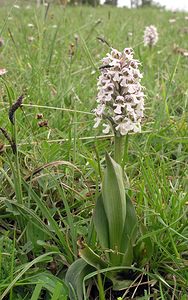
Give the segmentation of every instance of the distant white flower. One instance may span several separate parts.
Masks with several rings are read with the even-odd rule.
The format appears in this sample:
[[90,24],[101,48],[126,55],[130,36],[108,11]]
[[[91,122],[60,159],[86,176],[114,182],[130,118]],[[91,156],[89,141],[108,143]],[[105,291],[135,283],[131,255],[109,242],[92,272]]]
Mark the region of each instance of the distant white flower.
[[14,7],[15,8],[20,9],[20,6],[15,4]]
[[188,16],[185,16],[185,20],[188,20]]
[[29,22],[27,26],[30,28],[33,28],[34,26],[34,24],[30,23]]
[[176,22],[176,19],[169,19],[169,23],[172,24]]
[[78,47],[79,41],[79,35],[77,34],[74,35],[75,42],[75,46]]
[[130,38],[131,39],[133,37],[133,33],[132,32],[128,32],[127,35],[127,40],[128,42]]
[[157,28],[153,25],[149,25],[151,26],[147,26],[145,29],[144,34],[144,44],[145,46],[149,46],[151,47],[155,45],[157,43],[158,39],[158,35]]
[[78,34],[74,34],[75,41],[76,39],[78,42],[79,38],[79,35]]
[[29,42],[32,42],[36,39],[32,36],[29,36],[28,39]]
[[143,117],[144,107],[144,97],[143,88],[140,83],[142,76],[138,68],[140,64],[138,60],[133,59],[133,50],[130,48],[125,48],[122,53],[112,48],[110,53],[102,60],[103,63],[101,67],[101,74],[98,80],[98,89],[97,102],[98,104],[95,110],[95,123],[94,128],[98,127],[102,121],[104,128],[103,133],[108,133],[111,127],[115,134],[121,136],[125,135],[129,132],[141,132],[141,121]]
[[1,76],[7,73],[7,70],[5,68],[1,69],[0,67],[0,76]]
[[4,44],[4,42],[3,38],[0,37],[0,46],[1,48]]

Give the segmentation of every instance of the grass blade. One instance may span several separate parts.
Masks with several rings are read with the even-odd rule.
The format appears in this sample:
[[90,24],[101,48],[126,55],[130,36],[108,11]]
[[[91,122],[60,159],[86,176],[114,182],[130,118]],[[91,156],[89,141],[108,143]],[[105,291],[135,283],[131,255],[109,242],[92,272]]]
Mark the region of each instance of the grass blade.
[[64,254],[68,261],[71,262],[72,262],[72,256],[68,247],[67,244],[65,235],[63,234],[57,223],[53,218],[49,210],[40,198],[28,184],[24,181],[23,182],[23,186],[28,193],[36,203],[40,209],[44,217],[47,218],[47,219],[50,224],[50,225],[59,239],[63,248],[65,252]]
[[31,300],[38,300],[43,286],[41,283],[38,283],[35,287],[35,288],[32,295]]

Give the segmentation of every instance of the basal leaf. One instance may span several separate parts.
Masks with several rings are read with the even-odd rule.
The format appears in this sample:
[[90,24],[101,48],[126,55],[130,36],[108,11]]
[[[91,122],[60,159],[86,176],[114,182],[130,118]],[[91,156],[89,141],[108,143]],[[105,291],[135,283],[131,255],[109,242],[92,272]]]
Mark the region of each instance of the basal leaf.
[[137,237],[138,229],[138,222],[135,209],[129,196],[127,194],[126,196],[126,204],[127,212],[124,226],[124,230],[122,235],[121,246],[121,252],[124,253],[125,253],[122,261],[122,265],[127,266],[131,265],[133,260],[133,247]]
[[[134,252],[134,257],[137,262],[139,266],[139,267],[143,266],[149,261],[152,256],[153,252],[153,244],[151,239],[148,235],[147,237],[147,230],[146,228],[142,223],[139,228],[140,229],[140,233],[142,237],[142,239],[138,240],[138,241],[135,246],[133,250]],[[144,234],[146,234],[146,236],[144,239]]]
[[108,249],[110,245],[109,244],[109,237],[108,222],[104,208],[103,200],[102,195],[100,195],[97,200],[93,216],[93,220],[96,232],[97,232],[97,236],[101,246],[104,248]]
[[83,300],[83,280],[85,276],[89,274],[95,270],[92,266],[87,264],[82,258],[81,258],[72,263],[68,270],[66,274],[65,281],[69,288],[69,294],[70,300]]
[[[124,229],[124,225],[126,216],[126,200],[125,193],[123,176],[123,172],[121,166],[114,161],[109,155],[106,155],[106,159],[107,167],[105,171],[103,184],[102,189],[102,194],[105,212],[106,214],[109,226],[109,244],[110,248],[117,253],[120,251],[121,246],[122,234]],[[112,253],[111,258],[113,265],[119,264],[119,257],[117,260],[117,256]]]
[[134,248],[134,257],[137,262],[139,266],[140,267],[146,265],[146,264],[150,259],[153,253],[153,245],[151,239],[148,237],[144,239],[137,244],[136,245]]
[[107,263],[103,260],[102,260],[100,256],[95,253],[88,245],[83,242],[80,242],[79,244],[80,248],[79,253],[82,258],[89,264],[97,269],[107,268],[108,267],[108,263]]

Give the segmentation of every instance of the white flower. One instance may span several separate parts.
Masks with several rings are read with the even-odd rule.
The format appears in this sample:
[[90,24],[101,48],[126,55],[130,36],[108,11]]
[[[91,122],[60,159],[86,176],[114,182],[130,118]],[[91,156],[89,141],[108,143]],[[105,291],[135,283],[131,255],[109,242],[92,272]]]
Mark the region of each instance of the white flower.
[[1,76],[7,73],[7,70],[4,68],[1,69],[0,67],[0,76]]
[[120,114],[121,115],[122,114],[122,110],[125,106],[124,102],[123,104],[119,103],[116,104],[116,103],[112,106],[115,106],[117,108],[114,110],[115,114]]
[[33,28],[35,26],[31,23],[27,23],[29,24],[27,25],[29,28]]
[[103,127],[105,127],[105,129],[103,129],[103,133],[106,134],[108,134],[110,130],[110,125],[108,124],[103,124]]
[[149,27],[148,25],[145,29],[144,34],[144,44],[145,46],[149,46],[151,47],[155,45],[157,43],[158,39],[158,35],[157,28],[155,26],[151,25]]
[[132,131],[136,133],[141,131],[141,127],[140,124],[136,124],[131,121],[131,120],[124,119],[116,128],[116,130],[119,130],[121,135],[125,135],[130,131]]
[[32,42],[36,39],[32,36],[29,36],[28,39],[29,42]]
[[102,119],[98,117],[97,117],[93,120],[95,121],[94,128],[97,128],[99,125]]
[[169,19],[169,23],[172,24],[176,22],[176,19]]
[[101,75],[99,76],[98,83],[97,107],[94,111],[95,115],[95,123],[94,128],[98,127],[102,121],[104,128],[102,133],[108,133],[111,127],[116,135],[125,135],[129,132],[140,132],[141,128],[140,124],[143,117],[144,105],[144,97],[143,88],[140,83],[142,76],[138,68],[140,64],[139,61],[133,58],[133,50],[130,48],[125,48],[123,52],[119,52],[118,50],[112,48],[110,53],[108,53],[106,57],[102,59]]
[[4,44],[4,42],[3,38],[0,37],[0,46],[1,48]]
[[97,117],[98,116],[99,117],[100,115],[101,117],[105,109],[105,104],[99,104],[95,110],[94,111]]

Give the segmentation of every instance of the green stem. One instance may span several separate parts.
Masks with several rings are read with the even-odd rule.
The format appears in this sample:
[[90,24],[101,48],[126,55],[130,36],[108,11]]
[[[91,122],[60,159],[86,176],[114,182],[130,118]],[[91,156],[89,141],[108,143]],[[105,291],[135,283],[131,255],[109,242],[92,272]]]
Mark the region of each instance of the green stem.
[[105,300],[105,295],[104,288],[102,280],[101,275],[99,272],[97,275],[98,283],[99,297],[100,300]]
[[[20,166],[19,159],[19,155],[17,150],[14,156],[15,162],[15,171],[16,169],[14,181],[15,181],[15,191],[17,200],[19,204],[23,204],[22,186],[21,179]],[[17,135],[16,120],[16,116],[15,118],[15,123],[12,128],[13,135],[13,139],[17,147]]]
[[125,138],[124,149],[123,158],[122,167],[124,168],[125,165],[128,161],[128,147],[129,135],[127,134]]
[[119,136],[115,135],[114,140],[114,158],[117,163],[121,165],[122,163],[124,152],[124,138],[123,136]]
[[[23,205],[23,199],[22,186],[22,182],[20,168],[19,155],[18,150],[16,147],[16,152],[14,155],[14,166],[10,160],[10,162],[12,166],[12,168],[14,179],[14,183],[16,199],[19,204]],[[16,116],[14,116],[14,123],[12,126],[12,138],[17,148],[17,131],[16,120]],[[18,215],[18,223],[20,228],[22,232],[24,232],[25,226],[24,218],[21,214],[19,217]],[[26,242],[26,236],[24,233],[23,237],[23,241]]]

